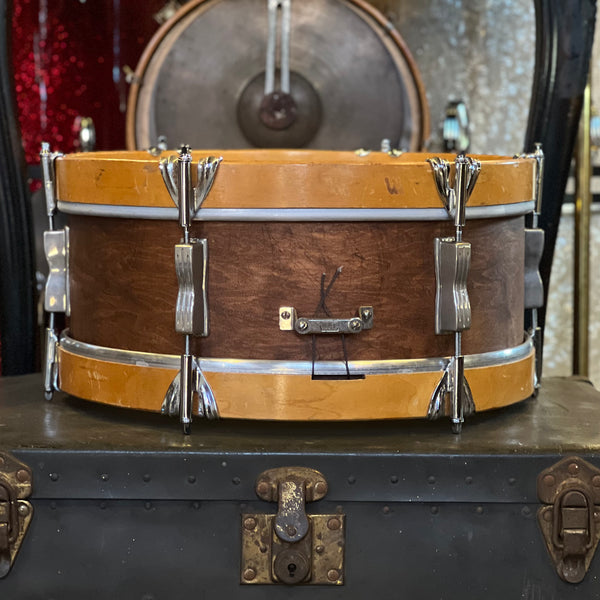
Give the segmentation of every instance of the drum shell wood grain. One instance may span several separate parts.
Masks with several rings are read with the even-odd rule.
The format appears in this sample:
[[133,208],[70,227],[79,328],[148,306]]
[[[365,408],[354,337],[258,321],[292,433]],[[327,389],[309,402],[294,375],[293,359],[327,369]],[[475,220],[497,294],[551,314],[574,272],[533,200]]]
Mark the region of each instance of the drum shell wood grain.
[[[281,360],[312,360],[311,337],[278,329],[279,306],[294,306],[300,316],[313,317],[319,303],[321,273],[328,283],[338,266],[343,269],[327,298],[327,306],[333,317],[351,318],[362,304],[374,306],[374,329],[346,336],[349,360],[382,360],[447,356],[453,353],[453,336],[434,333],[435,289],[433,238],[453,234],[451,222],[389,222],[194,222],[191,235],[208,239],[208,286],[210,333],[206,338],[192,338],[192,352],[198,356],[214,358]],[[174,244],[180,241],[181,229],[176,222],[70,215],[70,251],[71,337],[95,345],[154,353],[179,354],[183,346],[182,336],[174,330],[174,311],[178,288],[174,265]],[[468,282],[473,325],[463,336],[463,353],[476,354],[517,346],[523,341],[523,217],[468,220],[463,239],[472,243],[472,262]],[[318,336],[316,358],[320,360],[344,360],[340,336]]]

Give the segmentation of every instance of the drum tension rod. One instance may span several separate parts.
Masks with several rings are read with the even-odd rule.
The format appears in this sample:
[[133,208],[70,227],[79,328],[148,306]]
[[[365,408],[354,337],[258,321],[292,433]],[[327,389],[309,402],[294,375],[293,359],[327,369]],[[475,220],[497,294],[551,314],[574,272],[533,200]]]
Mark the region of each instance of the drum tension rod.
[[427,416],[433,420],[441,416],[450,416],[454,433],[460,433],[465,416],[475,412],[475,407],[470,388],[464,373],[464,357],[462,353],[462,331],[471,327],[471,308],[466,285],[471,256],[471,244],[462,240],[466,214],[466,205],[473,190],[482,166],[478,160],[460,154],[455,160],[454,181],[450,186],[450,164],[445,160],[438,158],[429,159],[438,193],[449,215],[454,220],[455,234],[454,238],[434,238],[434,249],[436,276],[436,311],[435,318],[436,334],[454,333],[454,355],[450,358],[443,375],[432,396]]
[[541,213],[544,166],[544,154],[540,143],[535,143],[535,152],[515,155],[517,159],[535,159],[536,163],[535,178],[535,202],[534,209],[526,222],[525,235],[525,280],[524,285],[525,293],[524,306],[528,320],[527,324],[535,349],[535,376],[534,386],[537,394],[540,385],[542,362],[542,342],[541,329],[538,323],[538,309],[544,305],[544,292],[543,283],[539,269],[544,246],[545,234],[544,230],[539,227],[539,217]]
[[56,329],[55,313],[64,313],[69,317],[70,311],[68,266],[68,227],[58,230],[55,226],[55,217],[57,210],[57,205],[55,183],[55,160],[63,154],[56,152],[51,152],[48,142],[42,142],[40,154],[40,159],[42,170],[49,229],[44,232],[44,248],[49,270],[44,292],[44,308],[49,314],[45,335],[44,386],[44,392],[46,400],[51,400],[55,391],[59,391],[57,350],[59,341]]
[[191,354],[191,336],[207,336],[209,332],[209,319],[207,297],[207,276],[208,244],[206,239],[197,239],[189,237],[191,224],[209,193],[222,158],[208,157],[198,161],[196,186],[192,184],[192,156],[189,146],[182,146],[177,156],[161,159],[159,165],[163,180],[172,199],[179,210],[179,223],[182,228],[183,237],[180,243],[175,245],[175,266],[179,284],[179,289],[176,306],[175,330],[184,335],[184,350],[181,356],[181,368],[167,391],[162,411],[170,415],[178,414],[185,434],[190,434],[192,418],[194,393],[198,396],[198,415],[216,419],[218,413],[213,394],[200,368],[200,361]]

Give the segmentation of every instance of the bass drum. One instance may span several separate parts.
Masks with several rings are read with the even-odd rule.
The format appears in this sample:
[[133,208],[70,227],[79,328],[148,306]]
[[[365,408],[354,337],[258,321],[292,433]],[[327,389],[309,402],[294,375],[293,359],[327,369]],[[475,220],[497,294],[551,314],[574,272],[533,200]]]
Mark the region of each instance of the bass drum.
[[164,135],[170,148],[185,143],[197,148],[302,147],[318,149],[380,148],[382,139],[389,139],[392,147],[407,150],[420,150],[429,133],[429,119],[424,87],[413,59],[398,32],[376,9],[361,0],[306,0],[292,2],[290,24],[290,93],[296,105],[296,119],[284,129],[273,128],[259,117],[260,108],[265,92],[265,69],[268,34],[267,3],[263,0],[193,0],[179,11],[156,33],[141,58],[130,89],[127,118],[127,146],[129,150],[150,148]]

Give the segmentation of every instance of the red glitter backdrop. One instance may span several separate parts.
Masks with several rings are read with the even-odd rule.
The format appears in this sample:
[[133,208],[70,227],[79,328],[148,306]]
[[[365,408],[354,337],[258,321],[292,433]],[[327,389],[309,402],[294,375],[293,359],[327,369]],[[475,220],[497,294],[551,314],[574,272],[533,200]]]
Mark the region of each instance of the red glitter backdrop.
[[66,153],[78,150],[77,117],[92,117],[96,129],[96,150],[121,149],[125,147],[125,116],[128,88],[123,67],[135,68],[143,50],[159,26],[155,16],[168,2],[163,0],[30,0],[13,0],[12,33],[12,47],[16,97],[27,164],[39,163],[38,154],[42,140],[50,142],[52,148]]

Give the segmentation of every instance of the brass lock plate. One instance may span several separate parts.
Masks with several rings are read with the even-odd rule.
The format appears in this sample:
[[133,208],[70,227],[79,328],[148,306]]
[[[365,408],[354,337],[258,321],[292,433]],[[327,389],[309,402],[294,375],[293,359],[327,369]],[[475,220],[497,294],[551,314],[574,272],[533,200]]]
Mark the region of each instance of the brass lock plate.
[[284,542],[275,533],[274,526],[276,514],[242,514],[242,539],[241,584],[271,584],[275,583],[294,584],[342,585],[344,569],[345,519],[343,514],[327,515],[308,515],[310,526],[308,532],[300,544]]
[[32,473],[30,468],[7,453],[0,453],[0,578],[5,577],[10,570],[32,519],[33,507],[26,499],[31,494],[32,482]]

